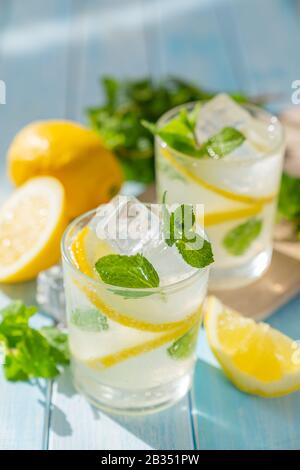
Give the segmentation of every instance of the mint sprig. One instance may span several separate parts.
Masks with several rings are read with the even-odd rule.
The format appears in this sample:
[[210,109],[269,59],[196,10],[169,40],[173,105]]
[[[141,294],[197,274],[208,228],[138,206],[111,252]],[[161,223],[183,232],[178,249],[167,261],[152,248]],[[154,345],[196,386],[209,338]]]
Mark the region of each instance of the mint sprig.
[[210,242],[205,239],[195,232],[195,215],[192,204],[183,204],[177,207],[174,212],[169,212],[166,206],[166,191],[163,196],[163,228],[165,240],[169,247],[175,245],[185,262],[191,266],[197,268],[203,268],[210,264],[214,261],[212,250]]
[[7,379],[12,381],[25,380],[36,378],[52,378],[60,373],[60,367],[69,364],[69,352],[67,342],[67,335],[53,327],[45,327],[38,330],[31,328],[29,324],[29,320],[36,312],[36,307],[26,307],[20,300],[12,303],[0,311],[0,341],[4,346],[4,372]]
[[258,237],[261,232],[262,228],[262,220],[255,218],[251,218],[245,222],[235,227],[227,233],[223,240],[223,245],[230,254],[234,256],[240,256],[244,254],[250,247],[253,241]]
[[232,127],[225,127],[206,141],[200,144],[198,143],[195,132],[197,115],[200,111],[196,107],[197,113],[194,110],[189,114],[186,109],[182,109],[177,116],[162,127],[157,126],[144,120],[141,123],[152,133],[158,136],[172,148],[191,157],[198,158],[212,158],[216,159],[221,158],[232,152],[237,148],[242,145],[245,140],[245,136],[238,130]]
[[159,277],[154,267],[143,255],[139,254],[130,256],[113,254],[102,257],[98,260],[95,265],[96,270],[103,281],[108,284],[121,287],[138,289],[147,288],[154,288],[159,286]]

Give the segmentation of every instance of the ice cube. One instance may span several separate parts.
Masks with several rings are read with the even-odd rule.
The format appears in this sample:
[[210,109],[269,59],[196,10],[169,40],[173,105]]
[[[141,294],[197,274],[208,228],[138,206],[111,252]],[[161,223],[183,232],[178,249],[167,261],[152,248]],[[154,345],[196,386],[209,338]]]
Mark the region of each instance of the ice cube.
[[178,251],[175,245],[170,247],[162,240],[151,243],[144,247],[143,254],[152,264],[155,268],[160,278],[160,285],[162,286],[171,284],[187,278],[198,270],[187,264]]
[[154,211],[149,209],[135,197],[121,196],[116,196],[107,204],[99,207],[95,216],[90,222],[90,226],[99,239],[105,239],[117,253],[128,255],[133,255],[142,251],[145,246],[151,241],[160,239],[160,223],[158,214]]
[[248,158],[256,157],[268,151],[269,145],[269,138],[267,126],[251,116],[251,114],[235,102],[232,98],[225,94],[219,94],[200,108],[196,126],[196,135],[199,145],[211,137],[219,132],[225,127],[232,127],[238,130],[244,134],[246,138],[243,144],[234,150],[229,157]]
[[37,282],[37,288],[36,299],[42,311],[53,317],[57,321],[63,324],[65,323],[65,296],[63,286],[63,275],[61,265],[56,265],[45,271],[43,271],[38,275]]
[[[159,274],[160,280],[160,285],[166,285],[186,278],[193,273],[196,269],[190,266],[185,262],[175,246],[170,247],[164,242],[162,220],[160,214],[160,207],[154,204],[149,208],[134,197],[117,196],[108,204],[99,208],[96,216],[90,221],[90,226],[94,231],[98,238],[104,238],[111,246],[116,253],[127,255],[142,254],[151,262]],[[176,208],[172,206],[172,211]]]

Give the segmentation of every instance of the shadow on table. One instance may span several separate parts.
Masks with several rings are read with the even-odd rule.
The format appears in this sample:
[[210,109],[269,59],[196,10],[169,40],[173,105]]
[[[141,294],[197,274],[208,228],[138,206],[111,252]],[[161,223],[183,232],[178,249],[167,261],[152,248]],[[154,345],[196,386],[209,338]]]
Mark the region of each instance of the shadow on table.
[[204,449],[300,449],[300,391],[285,397],[268,399],[248,395],[237,390],[226,378],[221,370],[201,360],[197,360],[196,370],[192,396],[193,407],[192,411],[197,435],[199,439],[198,447]]
[[146,447],[158,448],[179,449],[186,449],[193,448],[193,444],[190,427],[191,423],[189,409],[189,401],[187,397],[171,408],[152,415],[138,416],[124,416],[108,413],[104,413],[88,403],[85,398],[79,395],[73,386],[70,369],[68,367],[62,375],[58,377],[53,387],[50,423],[50,431],[59,436],[71,436],[79,442],[83,442],[85,430],[82,423],[88,423],[91,431],[94,430],[96,435],[98,426],[107,426],[107,421],[103,420],[104,415],[132,434],[145,443]]
[[193,450],[194,446],[191,425],[189,402],[189,398],[185,397],[176,404],[169,408],[155,413],[142,416],[124,416],[108,415],[120,425],[136,436],[151,448],[156,449]]

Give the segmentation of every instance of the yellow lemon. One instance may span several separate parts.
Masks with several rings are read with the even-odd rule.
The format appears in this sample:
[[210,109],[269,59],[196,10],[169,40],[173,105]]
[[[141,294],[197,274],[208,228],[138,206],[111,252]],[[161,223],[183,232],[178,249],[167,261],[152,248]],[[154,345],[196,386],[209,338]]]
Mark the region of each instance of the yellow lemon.
[[16,190],[0,209],[0,282],[17,282],[24,281],[34,278],[41,270],[46,269],[58,261],[60,256],[60,240],[67,223],[65,212],[65,198],[64,189],[59,181],[51,177],[41,177],[32,179]]
[[104,146],[96,133],[76,123],[69,121],[49,121],[34,122],[27,126],[16,135],[8,151],[8,169],[10,177],[14,183],[18,186],[34,176],[46,175],[55,177],[63,184],[66,193],[67,209],[68,218],[72,218],[101,204],[110,200],[112,196],[118,192],[123,180],[121,168],[115,156]]
[[264,323],[257,323],[222,305],[220,301],[214,297],[209,297],[206,302],[205,309],[205,327],[209,343],[213,352],[228,378],[240,389],[245,392],[266,397],[276,397],[285,395],[300,389],[300,345],[288,337]]

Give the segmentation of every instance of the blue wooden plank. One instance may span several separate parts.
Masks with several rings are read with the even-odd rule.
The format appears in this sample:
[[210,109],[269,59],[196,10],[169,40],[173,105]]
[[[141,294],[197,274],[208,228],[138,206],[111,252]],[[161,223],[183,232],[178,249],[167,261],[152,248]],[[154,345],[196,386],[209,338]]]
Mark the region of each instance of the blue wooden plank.
[[143,12],[140,0],[117,0],[113,2],[106,0],[99,1],[95,0],[88,0],[84,2],[78,1],[73,2],[72,21],[72,40],[69,72],[72,78],[70,82],[68,108],[68,117],[86,122],[85,108],[97,105],[103,97],[99,82],[100,77],[111,74],[119,78],[130,77],[143,77],[149,73],[147,61],[143,28]]
[[165,0],[161,2],[154,2],[159,13],[159,24],[157,31],[160,41],[155,43],[157,60],[160,61],[161,75],[176,75],[195,82],[209,89],[229,91],[238,89],[238,85],[219,25],[215,10],[215,2],[204,0],[187,0],[183,2],[179,0]]
[[254,0],[247,2],[240,0],[230,0],[227,4],[227,14],[231,19],[231,33],[233,38],[231,42],[234,46],[232,57],[236,67],[240,67],[243,71],[241,77],[244,82],[240,84],[244,90],[252,94],[268,93],[281,94],[282,98],[277,106],[291,105],[291,82],[299,77],[300,57],[298,47],[300,40],[300,30],[299,26],[300,12],[299,2],[288,0]]
[[[10,142],[18,130],[33,120],[52,118],[61,118],[65,116],[67,79],[67,61],[69,30],[69,16],[70,0],[53,0],[47,3],[36,0],[29,0],[25,2],[15,0],[11,2],[11,10],[9,23],[1,38],[1,79],[6,82],[7,94],[7,103],[0,107],[1,137],[0,148],[0,164],[2,169],[5,163],[5,153]],[[10,189],[7,179],[1,179],[1,189],[6,191]]]
[[[66,89],[69,22],[68,16],[70,0],[53,0],[47,3],[36,0],[21,1],[15,0],[1,2],[0,29],[0,79],[5,80],[7,89],[7,103],[0,107],[1,136],[0,147],[0,203],[11,189],[6,176],[5,165],[5,155],[7,147],[15,133],[23,126],[32,120],[44,118],[61,118],[65,116],[66,102]],[[7,382],[1,375],[0,382],[0,449],[40,449],[46,447],[48,439],[48,429],[47,425],[49,412],[51,384],[40,380],[38,384],[24,383],[15,384]],[[0,303],[7,303],[12,298],[20,298],[29,303],[34,302],[35,286],[33,282],[27,284],[0,286]],[[47,321],[41,316],[36,316],[35,325]]]
[[[193,415],[196,429],[198,449],[207,449],[300,449],[300,392],[284,397],[276,399],[265,399],[248,395],[238,391],[225,377],[209,350],[203,331],[199,343],[199,359],[197,364],[193,392]],[[295,339],[300,339],[300,295],[277,312],[274,316],[270,318],[269,323]]]
[[121,416],[104,413],[89,404],[84,397],[76,393],[73,387],[69,370],[68,370],[54,382],[51,405],[51,412],[49,436],[49,449],[61,450],[72,449],[95,450],[110,450],[117,449],[121,450],[136,449],[194,449],[194,441],[192,424],[189,409],[189,398],[186,397],[169,409],[151,415],[139,416]]
[[[42,449],[46,448],[48,436],[48,429],[45,425],[49,414],[50,398],[50,383],[43,380],[28,382],[15,383],[9,382],[5,379],[1,369],[0,374],[0,450],[38,449]],[[52,323],[41,315],[33,316],[32,326],[37,327],[50,324]],[[0,309],[9,303],[11,299],[2,292],[0,292]],[[18,293],[16,297],[23,298],[26,288],[19,286]],[[30,304],[34,303],[33,291],[30,289],[31,295],[27,294],[27,303]]]

